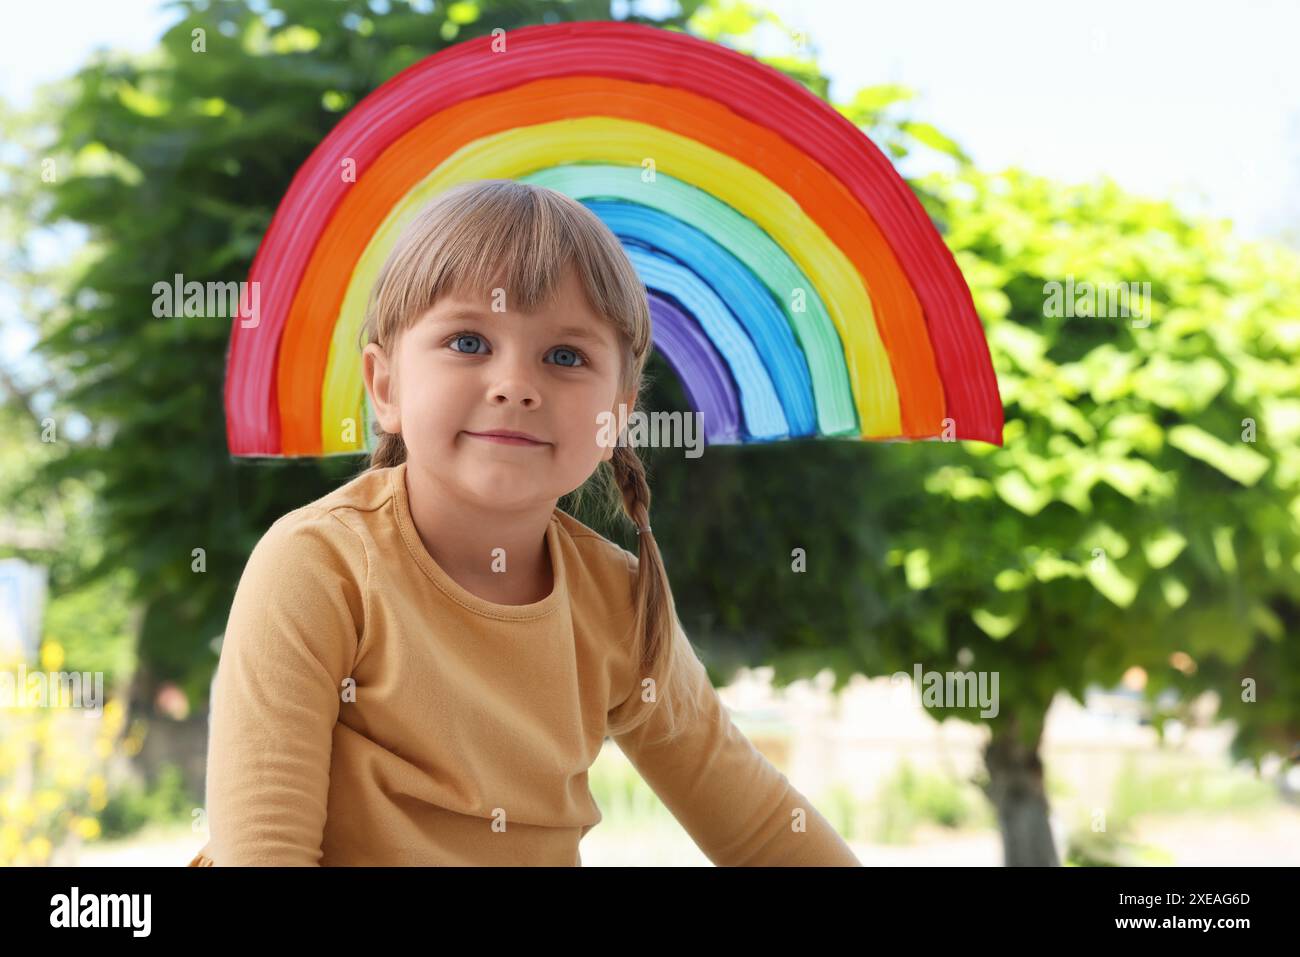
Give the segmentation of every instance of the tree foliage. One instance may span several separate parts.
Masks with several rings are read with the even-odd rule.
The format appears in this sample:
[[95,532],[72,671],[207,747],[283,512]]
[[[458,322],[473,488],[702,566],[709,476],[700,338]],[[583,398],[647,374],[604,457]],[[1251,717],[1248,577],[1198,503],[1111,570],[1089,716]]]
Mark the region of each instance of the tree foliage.
[[[1300,656],[1295,639],[1300,589],[1300,257],[1286,248],[1235,241],[1228,224],[1191,221],[1170,205],[1127,195],[1110,182],[1070,187],[1013,170],[994,175],[966,168],[918,184],[969,282],[986,329],[1008,420],[1002,449],[975,443],[844,444],[794,443],[762,449],[717,449],[687,469],[661,455],[658,471],[677,480],[693,505],[663,534],[687,551],[689,601],[698,635],[718,631],[746,662],[771,661],[785,678],[833,666],[841,683],[856,673],[969,668],[1000,673],[1001,714],[994,720],[1033,740],[1058,689],[1082,699],[1089,685],[1115,686],[1130,667],[1143,668],[1150,693],[1216,691],[1226,713],[1240,723],[1240,751],[1289,750],[1300,735]],[[1151,283],[1147,317],[1051,316],[1049,283]],[[808,573],[791,574],[790,551],[807,549]],[[943,713],[979,721],[977,707]]]

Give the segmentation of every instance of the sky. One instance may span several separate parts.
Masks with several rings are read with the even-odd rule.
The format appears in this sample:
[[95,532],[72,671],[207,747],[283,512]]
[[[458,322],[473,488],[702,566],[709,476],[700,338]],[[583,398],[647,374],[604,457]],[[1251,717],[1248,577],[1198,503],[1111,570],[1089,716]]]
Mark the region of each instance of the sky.
[[[981,168],[994,170],[1013,165],[1064,181],[1084,182],[1105,174],[1136,193],[1174,200],[1189,211],[1232,219],[1243,236],[1266,239],[1300,228],[1300,59],[1295,50],[1300,31],[1300,2],[1263,0],[1211,4],[1202,0],[1090,0],[1086,3],[968,0],[771,0],[766,5],[793,29],[804,32],[839,101],[864,86],[895,82],[915,89],[914,115],[937,126],[960,144]],[[144,52],[179,15],[156,0],[45,0],[8,4],[0,37],[0,96],[26,104],[37,84],[72,73],[95,47]],[[0,362],[29,345],[20,332],[8,331],[0,339]],[[671,0],[640,0],[639,9],[650,11]]]
[[[766,5],[794,29],[805,32],[839,100],[863,86],[897,82],[917,90],[916,114],[949,134],[985,169],[1016,165],[1062,180],[1083,181],[1105,174],[1144,195],[1174,198],[1186,208],[1232,219],[1250,237],[1276,236],[1300,219],[1300,14],[1300,2],[1269,0],[1210,3],[1203,0],[1090,0],[1086,3],[968,0],[771,0]],[[46,0],[12,4],[0,35],[0,95],[25,103],[37,83],[71,73],[96,46],[145,51],[179,15],[156,0]],[[640,7],[651,10],[669,0],[651,0]]]
[[986,170],[1014,165],[1064,181],[1087,181],[1105,173],[1136,193],[1178,201],[1184,208],[1233,219],[1243,234],[1264,238],[1300,224],[1300,2],[1248,2],[1230,3],[1092,0],[1087,3],[911,0],[842,3],[813,0],[774,0],[766,5],[796,30],[805,30],[838,101],[864,86],[896,82],[917,90],[916,115],[949,134]]

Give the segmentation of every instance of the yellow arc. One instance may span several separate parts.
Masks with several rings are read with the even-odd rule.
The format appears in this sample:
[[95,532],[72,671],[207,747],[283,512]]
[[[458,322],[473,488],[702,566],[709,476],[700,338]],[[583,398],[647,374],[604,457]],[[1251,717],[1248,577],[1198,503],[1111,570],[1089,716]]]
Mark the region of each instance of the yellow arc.
[[491,178],[516,179],[542,169],[571,163],[596,162],[643,168],[646,177],[660,169],[727,203],[767,232],[815,284],[838,331],[845,354],[848,375],[864,437],[885,438],[901,435],[899,400],[888,356],[877,328],[867,289],[852,263],[788,194],[745,164],[693,140],[654,126],[610,117],[596,116],[520,127],[467,143],[426,176],[396,204],[370,239],[351,276],[333,331],[322,389],[322,448],[324,453],[353,451],[364,445],[343,443],[338,423],[350,418],[364,424],[364,391],[356,347],[367,300],[384,262],[405,225],[426,205],[445,190],[466,181]]

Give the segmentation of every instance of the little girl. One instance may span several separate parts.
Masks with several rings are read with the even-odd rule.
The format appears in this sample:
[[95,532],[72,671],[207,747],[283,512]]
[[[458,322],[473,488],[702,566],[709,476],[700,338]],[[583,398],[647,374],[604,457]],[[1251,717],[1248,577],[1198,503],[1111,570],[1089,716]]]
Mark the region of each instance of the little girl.
[[[588,789],[588,770],[610,736],[706,855],[718,865],[860,865],[848,847],[812,805],[733,725],[677,618],[649,517],[650,491],[635,449],[599,440],[603,423],[634,407],[653,340],[646,291],[615,235],[586,207],[559,192],[505,180],[483,180],[444,192],[406,228],[381,271],[367,307],[364,377],[380,440],[367,469],[337,490],[278,519],[253,549],[235,594],[212,692],[206,799],[210,839],[190,865],[581,865],[579,842],[603,818]],[[594,472],[607,479],[639,536],[635,556],[556,507],[560,498],[583,487]]]

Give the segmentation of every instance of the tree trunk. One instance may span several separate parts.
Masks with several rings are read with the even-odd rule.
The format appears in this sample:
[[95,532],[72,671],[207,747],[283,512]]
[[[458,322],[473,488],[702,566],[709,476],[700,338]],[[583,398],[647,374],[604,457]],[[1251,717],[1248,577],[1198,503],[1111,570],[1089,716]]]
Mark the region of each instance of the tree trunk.
[[984,790],[997,811],[1004,851],[1004,865],[1009,866],[1059,866],[1059,860],[1049,822],[1049,808],[1044,786],[1043,766],[1038,754],[1039,735],[1026,745],[1012,726],[997,727],[984,755],[989,781]]

